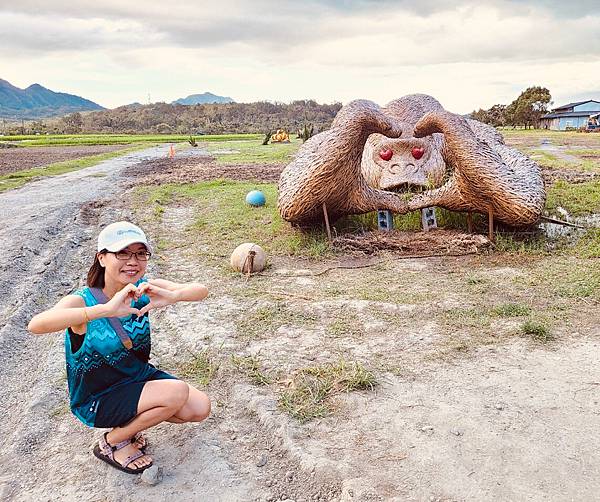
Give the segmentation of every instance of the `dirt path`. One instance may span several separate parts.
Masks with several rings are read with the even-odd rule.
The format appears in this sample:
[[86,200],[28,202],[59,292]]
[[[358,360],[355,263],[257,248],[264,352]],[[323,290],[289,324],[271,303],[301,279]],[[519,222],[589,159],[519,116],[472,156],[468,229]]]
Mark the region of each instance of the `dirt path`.
[[[153,362],[174,372],[194,354],[210,353],[219,365],[214,384],[209,387],[214,412],[204,424],[178,426],[167,424],[150,431],[151,451],[165,474],[162,483],[150,487],[97,461],[89,451],[98,432],[82,426],[68,411],[61,334],[32,337],[24,328],[30,317],[79,285],[93,253],[94,238],[100,226],[119,218],[129,218],[130,179],[122,177],[139,163],[166,157],[167,147],[135,153],[69,174],[34,182],[0,196],[0,315],[0,500],[117,500],[331,501],[594,500],[600,489],[600,459],[597,454],[600,426],[600,368],[597,363],[600,344],[597,303],[583,301],[577,312],[559,311],[573,319],[558,329],[559,342],[543,346],[511,335],[516,327],[511,319],[492,319],[491,336],[480,344],[472,342],[480,330],[478,317],[454,325],[438,314],[466,307],[463,290],[488,287],[505,301],[525,301],[533,293],[520,281],[526,272],[510,267],[461,259],[389,260],[378,268],[335,271],[319,277],[293,276],[288,269],[300,267],[288,259],[274,259],[269,274],[249,282],[223,274],[222,263],[197,260],[202,244],[183,246],[194,211],[188,206],[168,207],[160,221],[147,229],[154,239],[169,237],[169,248],[148,272],[181,281],[200,280],[210,284],[212,295],[202,304],[181,304],[153,313]],[[277,407],[279,388],[294,369],[341,359],[360,360],[374,369],[379,383],[374,390],[339,395],[332,415],[302,425]],[[297,314],[309,310],[314,317],[308,326],[281,325],[270,334],[265,323],[254,337],[240,329],[239,321],[264,304],[264,289],[283,294],[285,307]],[[269,386],[253,385],[230,365],[232,356],[258,356],[278,380]],[[342,314],[358,331],[328,331],[332,317]],[[351,288],[369,284],[363,300],[351,295]],[[475,271],[468,283],[456,280],[470,267]],[[395,299],[377,297],[391,291]],[[532,302],[546,302],[541,293]]]
[[[207,500],[247,500],[246,493],[259,493],[237,468],[232,467],[222,452],[220,436],[213,431],[198,436],[188,427],[158,444],[164,453],[161,460],[167,471],[165,481],[157,488],[145,487],[98,463],[89,452],[94,434],[71,417],[67,403],[62,334],[35,337],[27,333],[25,327],[32,314],[46,308],[80,284],[93,252],[93,241],[99,226],[129,215],[122,209],[119,172],[129,166],[167,155],[167,148],[160,147],[134,153],[79,171],[33,182],[22,188],[0,195],[0,339],[0,429],[2,436],[0,443],[0,500],[81,500],[82,495],[86,500],[164,500],[168,497],[179,500],[205,496]],[[183,458],[191,460],[180,468]]]

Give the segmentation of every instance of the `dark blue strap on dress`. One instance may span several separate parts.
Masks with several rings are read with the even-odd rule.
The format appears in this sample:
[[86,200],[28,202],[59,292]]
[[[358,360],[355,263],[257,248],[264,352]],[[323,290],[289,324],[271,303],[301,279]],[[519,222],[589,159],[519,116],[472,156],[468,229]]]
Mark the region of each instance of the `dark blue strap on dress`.
[[[114,317],[107,317],[108,322],[112,327],[120,339],[123,345],[126,349],[131,350],[133,346],[132,340],[127,334],[124,329],[119,319]],[[99,304],[106,304],[109,300],[103,292],[101,288],[95,287],[91,287],[90,291],[92,295]]]

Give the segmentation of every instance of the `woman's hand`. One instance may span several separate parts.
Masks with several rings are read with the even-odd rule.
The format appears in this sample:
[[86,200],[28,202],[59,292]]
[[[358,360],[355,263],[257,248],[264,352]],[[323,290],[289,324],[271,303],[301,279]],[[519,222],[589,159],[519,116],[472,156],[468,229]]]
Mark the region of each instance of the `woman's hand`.
[[106,312],[106,317],[125,317],[129,315],[134,314],[138,316],[142,315],[138,309],[131,307],[131,300],[137,300],[141,295],[138,289],[133,284],[129,284],[119,291],[105,304]]
[[138,316],[142,316],[150,310],[167,306],[177,302],[177,292],[163,288],[149,282],[144,282],[137,289],[139,296],[146,295],[150,298],[150,302],[140,310]]

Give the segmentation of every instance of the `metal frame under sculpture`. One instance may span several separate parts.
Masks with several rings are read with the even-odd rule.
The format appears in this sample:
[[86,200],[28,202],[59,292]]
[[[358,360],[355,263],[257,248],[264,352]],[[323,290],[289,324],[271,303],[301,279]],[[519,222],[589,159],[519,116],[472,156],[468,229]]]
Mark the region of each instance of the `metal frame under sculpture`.
[[540,167],[525,155],[505,145],[502,136],[491,126],[448,112],[431,96],[415,94],[393,101],[383,108],[370,101],[356,100],[343,107],[336,116],[330,129],[314,136],[302,145],[293,161],[285,168],[280,177],[278,207],[283,218],[293,223],[308,225],[321,221],[324,209],[332,219],[351,214],[358,214],[379,210],[388,210],[401,214],[432,206],[442,207],[450,210],[484,213],[512,226],[531,225],[540,219],[546,198]]

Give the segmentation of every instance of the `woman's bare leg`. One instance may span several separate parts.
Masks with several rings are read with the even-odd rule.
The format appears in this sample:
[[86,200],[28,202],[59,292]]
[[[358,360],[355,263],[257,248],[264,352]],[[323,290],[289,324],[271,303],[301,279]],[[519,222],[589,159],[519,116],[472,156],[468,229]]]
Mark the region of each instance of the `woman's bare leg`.
[[[172,417],[187,403],[189,395],[189,387],[184,381],[170,380],[156,380],[147,382],[144,386],[138,404],[138,415],[130,422],[122,427],[116,427],[107,434],[107,441],[112,445],[133,437],[136,433],[158,424]],[[137,448],[133,445],[129,445],[114,453],[115,460],[121,462],[128,456],[136,452]],[[152,460],[150,456],[144,455],[131,464],[136,467],[142,467],[149,464]]]
[[170,418],[167,421],[174,423],[199,422],[204,420],[210,414],[211,406],[210,399],[204,392],[200,391],[187,383],[189,391],[188,398],[185,404]]

